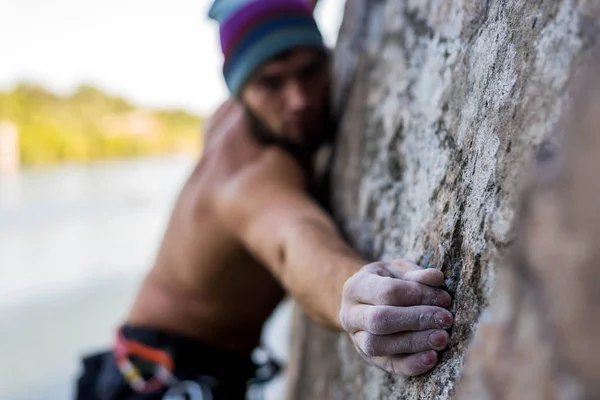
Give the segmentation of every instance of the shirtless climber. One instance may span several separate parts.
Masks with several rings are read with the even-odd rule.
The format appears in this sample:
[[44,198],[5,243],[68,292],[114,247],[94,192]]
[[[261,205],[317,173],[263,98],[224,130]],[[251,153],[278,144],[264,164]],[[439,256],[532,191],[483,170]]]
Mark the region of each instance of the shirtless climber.
[[312,156],[331,136],[334,128],[329,113],[329,67],[327,54],[307,0],[216,0],[208,15],[219,22],[224,61],[223,75],[233,98],[218,109],[206,126],[203,154],[177,199],[155,263],[146,278],[125,323],[118,331],[114,350],[84,358],[84,372],[78,383],[78,399],[149,399],[172,398],[164,394],[186,389],[192,399],[194,391],[203,390],[206,400],[210,390],[214,399],[243,399],[247,382],[255,376],[257,366],[251,361],[250,352],[258,346],[262,326],[287,292],[313,320],[331,329],[348,332],[361,356],[368,362],[395,374],[417,375],[432,369],[438,360],[437,351],[445,349],[453,316],[446,310],[452,299],[442,288],[443,274],[436,269],[424,269],[406,260],[368,263],[346,244],[320,202],[319,191],[313,187]]

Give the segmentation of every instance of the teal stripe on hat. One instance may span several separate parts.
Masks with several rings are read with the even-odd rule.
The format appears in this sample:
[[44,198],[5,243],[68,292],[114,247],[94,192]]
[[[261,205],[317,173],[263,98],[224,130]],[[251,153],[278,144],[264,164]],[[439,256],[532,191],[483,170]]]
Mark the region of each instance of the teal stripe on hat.
[[235,11],[236,11],[243,5],[253,0],[231,0],[225,1],[219,0],[215,0],[209,10],[208,15],[211,18],[219,22],[222,22],[230,15]]
[[245,82],[258,67],[269,59],[282,52],[298,46],[309,47],[324,49],[323,41],[319,31],[313,26],[280,28],[264,36],[258,40],[251,46],[246,49],[243,53],[244,62],[239,62],[232,65],[224,74],[226,83],[230,91],[234,96],[238,97]]
[[[290,15],[284,15],[266,21],[261,24],[257,24],[252,30],[246,32],[244,36],[236,43],[232,47],[233,50],[225,60],[224,71],[226,73],[230,65],[238,63],[239,59],[245,57],[247,49],[271,33],[276,31],[287,30],[292,30],[298,28],[303,28],[307,26],[313,26],[317,29],[316,25],[313,19],[303,15],[292,14]],[[280,39],[284,40],[283,35]]]

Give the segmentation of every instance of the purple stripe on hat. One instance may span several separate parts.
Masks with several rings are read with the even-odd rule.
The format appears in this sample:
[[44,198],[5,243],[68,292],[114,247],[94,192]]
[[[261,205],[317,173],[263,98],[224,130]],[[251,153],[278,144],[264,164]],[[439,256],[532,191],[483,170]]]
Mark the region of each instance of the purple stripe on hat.
[[231,16],[222,23],[220,28],[221,46],[223,52],[227,53],[233,41],[235,41],[252,23],[256,24],[262,15],[270,15],[274,12],[291,13],[300,13],[312,16],[312,9],[306,0],[254,0],[237,9]]
[[302,27],[307,28],[313,28],[318,32],[314,19],[308,17],[304,15],[293,14],[289,16],[282,16],[276,19],[270,19],[265,21],[265,23],[257,25],[254,29],[250,30],[237,41],[235,46],[231,48],[231,53],[225,54],[224,71],[228,69],[230,64],[235,63],[238,58],[244,55],[245,51],[254,44],[261,41],[264,37],[274,32],[282,32],[287,29],[293,29]]
[[261,25],[270,20],[275,20],[286,16],[295,15],[303,15],[312,19],[312,16],[304,13],[296,7],[291,7],[287,7],[273,8],[252,14],[245,14],[248,18],[244,23],[227,30],[221,30],[221,47],[224,54],[229,53],[236,44],[240,40],[250,31],[256,27]]
[[227,46],[223,52],[226,60],[245,43],[251,40],[257,30],[272,29],[278,29],[279,25],[290,23],[300,20],[307,24],[311,24],[316,26],[314,19],[310,16],[296,12],[284,12],[275,10],[277,11],[261,15],[248,23],[248,24],[237,32],[237,35],[233,36],[231,43]]

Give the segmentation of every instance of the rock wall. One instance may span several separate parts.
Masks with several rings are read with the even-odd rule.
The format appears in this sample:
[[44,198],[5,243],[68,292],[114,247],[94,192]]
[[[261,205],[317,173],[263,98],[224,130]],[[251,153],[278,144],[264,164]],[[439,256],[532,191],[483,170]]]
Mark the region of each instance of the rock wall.
[[490,306],[481,318],[474,340],[469,349],[457,393],[459,398],[546,399],[600,399],[600,369],[596,368],[600,350],[595,342],[600,335],[600,315],[597,311],[600,304],[600,81],[600,47],[596,46],[589,63],[579,71],[570,89],[572,99],[555,131],[556,136],[562,137],[564,143],[552,153],[546,153],[526,176],[528,181],[515,222],[517,232],[514,245],[498,267],[498,276]]
[[[600,31],[598,8],[593,1],[471,0],[348,0],[335,55],[335,102],[342,118],[333,169],[333,199],[335,216],[351,242],[370,259],[410,258],[422,265],[439,268],[445,273],[447,290],[453,295],[454,326],[451,332],[449,349],[442,354],[440,365],[424,376],[407,379],[395,377],[363,364],[346,335],[332,333],[317,327],[298,311],[294,320],[289,399],[443,399],[462,394],[468,398],[498,398],[477,368],[466,369],[468,377],[457,391],[466,355],[483,313],[490,304],[501,257],[516,239],[516,214],[525,174],[537,157],[543,160],[558,147],[560,136],[555,128],[568,99],[569,79],[587,57]],[[492,361],[481,354],[498,356],[506,344],[499,340],[493,350],[479,349],[472,364],[483,365]],[[536,353],[531,350],[503,364],[509,370],[513,361],[527,363]],[[543,333],[543,319],[531,319],[530,335]],[[512,285],[521,285],[517,275],[498,286],[508,294]],[[491,311],[488,318],[501,324],[511,319],[500,317]],[[503,309],[517,310],[521,304],[515,300]],[[530,307],[521,312],[532,317],[539,308]],[[489,372],[497,386],[506,382],[497,377]]]

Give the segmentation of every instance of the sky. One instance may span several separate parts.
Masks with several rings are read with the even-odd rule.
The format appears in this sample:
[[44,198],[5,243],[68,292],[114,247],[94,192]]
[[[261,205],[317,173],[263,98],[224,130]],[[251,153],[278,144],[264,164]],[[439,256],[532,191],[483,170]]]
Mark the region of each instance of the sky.
[[[226,98],[227,92],[221,73],[222,58],[218,38],[218,28],[215,22],[205,17],[212,0],[0,0],[0,90],[10,89],[19,81],[35,82],[59,93],[68,93],[83,82],[92,84],[111,93],[123,96],[139,105],[159,107],[178,107],[202,114],[210,113]],[[327,44],[334,45],[342,18],[345,0],[320,0],[316,13],[316,18]]]

